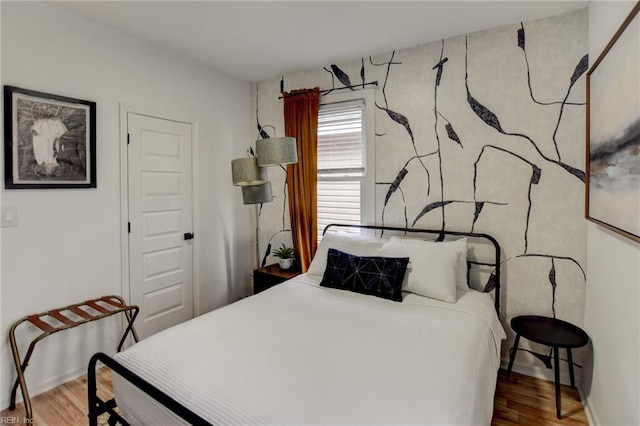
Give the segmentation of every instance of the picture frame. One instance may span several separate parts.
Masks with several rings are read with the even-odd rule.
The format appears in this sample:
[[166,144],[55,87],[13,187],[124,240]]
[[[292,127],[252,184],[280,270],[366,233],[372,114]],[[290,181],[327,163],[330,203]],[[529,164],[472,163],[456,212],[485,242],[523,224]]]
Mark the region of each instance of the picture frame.
[[96,102],[83,100],[5,85],[4,90],[5,179],[5,189],[91,188],[97,188],[96,157]]
[[640,96],[640,51],[637,47],[640,40],[640,3],[639,1],[587,73],[586,146],[586,182],[585,215],[586,219],[640,243]]

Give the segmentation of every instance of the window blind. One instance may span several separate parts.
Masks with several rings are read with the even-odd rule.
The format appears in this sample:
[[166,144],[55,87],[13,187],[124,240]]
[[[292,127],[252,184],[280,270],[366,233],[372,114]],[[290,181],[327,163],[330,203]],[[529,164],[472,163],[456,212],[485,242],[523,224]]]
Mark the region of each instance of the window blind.
[[365,168],[364,125],[363,119],[365,106],[362,100],[335,104],[324,105],[320,107],[318,122],[318,175],[347,176],[363,176]]
[[365,105],[363,100],[331,104],[321,106],[319,113],[318,132],[318,145],[317,160],[318,164],[317,209],[318,240],[320,242],[323,230],[329,223],[338,223],[357,224],[361,223],[361,200],[362,182],[365,176],[366,152],[364,132],[365,128],[364,116],[365,110]]

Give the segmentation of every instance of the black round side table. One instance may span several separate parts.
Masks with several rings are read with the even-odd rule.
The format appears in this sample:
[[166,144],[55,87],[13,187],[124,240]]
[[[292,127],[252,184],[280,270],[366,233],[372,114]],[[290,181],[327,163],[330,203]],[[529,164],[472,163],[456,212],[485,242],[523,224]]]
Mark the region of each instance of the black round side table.
[[556,410],[557,418],[561,420],[561,398],[559,374],[559,348],[566,348],[569,367],[571,386],[575,388],[575,384],[572,355],[572,349],[581,347],[586,345],[589,339],[587,334],[580,328],[568,322],[548,317],[529,315],[531,316],[520,316],[512,318],[510,323],[512,328],[516,334],[514,345],[510,350],[510,359],[508,367],[508,374],[510,374],[512,369],[521,336],[533,342],[552,347],[554,356],[555,397],[556,401]]

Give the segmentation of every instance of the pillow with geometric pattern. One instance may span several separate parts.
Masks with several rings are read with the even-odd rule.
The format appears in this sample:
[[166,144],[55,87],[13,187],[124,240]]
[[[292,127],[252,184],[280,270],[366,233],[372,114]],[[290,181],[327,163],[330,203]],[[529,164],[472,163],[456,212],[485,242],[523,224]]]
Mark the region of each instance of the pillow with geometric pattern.
[[398,258],[374,256],[357,256],[330,248],[328,252],[326,268],[320,286],[346,290],[368,295],[379,297],[398,302],[402,302],[402,286],[409,259],[408,257]]

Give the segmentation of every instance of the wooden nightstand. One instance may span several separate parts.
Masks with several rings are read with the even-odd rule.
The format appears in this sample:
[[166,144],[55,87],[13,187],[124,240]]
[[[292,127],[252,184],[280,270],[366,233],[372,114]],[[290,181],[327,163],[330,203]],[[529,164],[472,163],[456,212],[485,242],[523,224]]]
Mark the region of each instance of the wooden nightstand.
[[253,281],[253,294],[256,294],[269,288],[301,274],[299,270],[294,269],[284,270],[281,269],[278,264],[273,264],[262,268],[254,270]]

